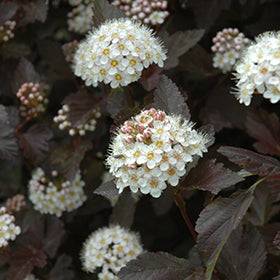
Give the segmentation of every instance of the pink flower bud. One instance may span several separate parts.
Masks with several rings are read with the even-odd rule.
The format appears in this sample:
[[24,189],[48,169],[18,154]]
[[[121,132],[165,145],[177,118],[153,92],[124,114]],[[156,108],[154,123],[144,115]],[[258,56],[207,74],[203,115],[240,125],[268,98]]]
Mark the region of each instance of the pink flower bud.
[[133,142],[133,137],[129,135],[124,137],[123,136],[123,141],[129,144]]
[[137,134],[136,137],[137,142],[143,142],[145,139],[145,137],[141,134]]
[[129,164],[128,167],[130,169],[136,169],[136,167],[137,167],[135,163],[133,164]]
[[150,128],[146,128],[143,133],[144,136],[148,138],[152,135],[152,132]]
[[135,128],[140,132],[143,132],[145,128],[143,125],[136,124]]

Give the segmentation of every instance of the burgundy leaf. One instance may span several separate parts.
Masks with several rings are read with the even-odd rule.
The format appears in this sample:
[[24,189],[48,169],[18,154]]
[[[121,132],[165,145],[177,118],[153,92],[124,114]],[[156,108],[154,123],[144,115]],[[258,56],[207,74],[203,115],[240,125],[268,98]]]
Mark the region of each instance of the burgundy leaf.
[[11,19],[15,14],[18,8],[18,5],[16,3],[12,2],[3,2],[1,3],[0,4],[0,26],[1,26],[7,21]]
[[0,121],[0,158],[10,160],[12,160],[16,158],[18,154],[18,147],[16,139],[14,136],[14,131],[10,125],[9,123],[2,123],[1,119]]
[[275,155],[280,155],[280,124],[278,116],[274,113],[268,114],[265,110],[260,110],[256,112],[248,112],[246,126],[247,133],[258,141],[253,145],[258,152],[266,154]]
[[144,88],[145,89],[148,91],[150,91],[158,86],[159,83],[162,77],[162,73],[163,69],[158,66],[159,65],[153,64],[147,69],[143,70],[141,77],[139,81]]
[[119,194],[119,192],[114,182],[114,179],[111,180],[106,182],[105,182],[96,189],[95,189],[94,193],[102,196],[108,199],[114,198],[118,196]]
[[271,176],[280,174],[280,162],[274,158],[268,156],[264,156],[254,152],[245,149],[227,146],[221,146],[217,151],[228,158],[232,162],[242,167],[253,174],[261,176]]
[[272,178],[265,181],[266,182],[271,194],[271,197],[274,203],[279,202],[280,200],[280,180],[278,179],[277,179]]
[[220,190],[224,189],[244,180],[241,176],[227,168],[224,168],[222,163],[216,163],[215,159],[210,160],[206,160],[200,161],[196,167],[192,169],[185,180],[184,188],[197,188],[201,190],[208,191],[217,195]]
[[16,42],[10,41],[12,42],[8,42],[3,48],[1,52],[1,56],[2,55],[4,59],[13,58],[19,58],[22,56],[26,56],[30,54],[31,52],[31,50],[29,46],[23,43]]
[[168,51],[167,56],[168,54],[168,59],[164,62],[164,66],[163,69],[168,70],[166,69],[171,69],[175,67],[179,64],[179,57],[185,53],[191,48],[197,44],[200,40],[204,34],[204,30],[202,29],[193,29],[195,30],[178,31],[170,35],[166,32],[165,32],[161,35],[162,34],[158,34],[163,38],[164,42],[164,46]]
[[117,224],[118,224],[123,227],[130,228],[133,222],[136,205],[135,206],[135,201],[132,196],[131,192],[126,192],[121,195],[120,195],[118,200],[116,204],[113,209],[112,214],[110,219],[110,223]]
[[53,136],[53,134],[51,130],[46,126],[42,124],[36,124],[32,126],[26,131],[26,132],[20,135],[20,139],[19,144],[20,144],[20,148],[22,148],[24,153],[24,156],[36,164],[40,163],[47,157],[49,150],[49,145],[48,143]]
[[273,243],[277,248],[278,249],[280,250],[280,231],[278,231],[275,236],[273,242]]
[[232,232],[229,238],[223,248],[217,263],[217,268],[220,273],[225,275],[226,279],[237,280],[242,279],[251,280],[258,279],[258,276],[264,267],[266,258],[266,251],[264,241],[260,233],[252,226],[242,232],[242,226],[240,226]]
[[114,124],[117,126],[121,125],[125,121],[132,117],[133,116],[139,113],[139,109],[137,107],[131,108],[132,107],[128,107],[123,109],[115,116],[114,120]]
[[183,280],[192,273],[191,266],[189,262],[185,259],[179,258],[165,252],[159,252],[155,253],[147,252],[140,255],[134,260],[130,261],[124,268],[122,268],[118,274],[118,277],[123,280],[153,280],[157,279],[164,280]]
[[50,158],[50,162],[51,166],[54,170],[58,170],[60,174],[64,175],[67,180],[72,181],[74,178],[79,168],[80,164],[83,159],[86,152],[92,148],[92,144],[90,141],[86,140],[81,140],[75,147],[65,146],[61,146],[56,149],[51,153]]
[[184,279],[185,280],[204,280],[205,278],[205,272],[203,271],[196,271],[191,274],[191,275]]
[[280,250],[275,246],[274,241],[276,235],[280,230],[280,223],[274,223],[265,225],[264,226],[259,228],[261,233],[263,236],[266,246],[267,249],[269,253],[276,256],[280,256]]
[[70,280],[74,279],[74,273],[71,269],[72,261],[71,257],[68,256],[64,254],[60,256],[57,259],[56,263],[50,272],[50,276],[49,280],[66,280],[64,279]]
[[6,110],[5,105],[4,107],[1,103],[0,105],[0,122],[3,123],[9,124],[9,119],[8,112]]
[[199,251],[207,268],[206,273],[206,279],[211,279],[212,273],[220,253],[231,233],[238,225],[247,211],[253,199],[253,189],[248,191],[239,193],[240,194],[235,194],[228,198],[222,198],[220,197],[204,208],[200,214],[196,224],[195,230],[198,232],[198,237],[197,242]]
[[107,104],[107,110],[111,117],[114,118],[117,116],[120,111],[130,106],[129,102],[128,101],[126,97],[125,99],[126,92],[124,92],[124,88],[118,88],[113,90],[112,90],[108,97]]
[[82,92],[70,94],[62,101],[62,104],[66,104],[70,106],[69,115],[69,120],[74,127],[78,126],[87,120],[92,113],[92,110],[96,107],[97,103],[97,99],[92,95],[86,92],[87,91],[82,91]]
[[186,119],[189,120],[190,118],[190,114],[189,109],[185,101],[185,98],[183,97],[175,83],[174,83],[164,75],[163,74],[160,82],[157,88],[154,92],[154,107],[163,110],[168,114],[172,114],[181,115]]
[[36,71],[32,63],[25,58],[23,57],[21,57],[21,58],[14,73],[14,78],[11,86],[15,94],[16,94],[18,90],[21,86],[23,83],[30,82],[35,83],[39,82],[39,76]]
[[125,17],[125,16],[122,11],[109,3],[109,1],[105,0],[95,0],[93,3],[93,9],[92,7],[93,13],[93,18],[94,26],[97,27],[98,27],[107,20],[117,18],[121,18]]
[[156,215],[160,216],[165,214],[170,210],[173,205],[173,196],[171,191],[168,187],[161,195],[158,199],[152,199],[151,202]]

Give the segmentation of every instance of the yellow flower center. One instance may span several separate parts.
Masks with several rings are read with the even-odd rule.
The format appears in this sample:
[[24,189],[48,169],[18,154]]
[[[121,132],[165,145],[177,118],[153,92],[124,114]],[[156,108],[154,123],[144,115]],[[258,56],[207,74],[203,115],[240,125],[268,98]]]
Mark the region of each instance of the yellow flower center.
[[109,49],[104,49],[103,52],[103,53],[106,57],[110,52]]
[[118,81],[122,80],[122,76],[120,74],[116,74],[115,77],[116,80]]
[[131,59],[129,63],[131,67],[132,66],[135,66],[136,64],[136,60],[132,59]]
[[104,76],[105,74],[106,76],[106,70],[104,69],[100,69],[99,73],[100,71],[100,75]]
[[111,61],[111,66],[114,67],[116,67],[118,65],[118,61],[114,60]]
[[105,37],[104,35],[101,35],[99,38],[100,43],[102,41],[104,41]]

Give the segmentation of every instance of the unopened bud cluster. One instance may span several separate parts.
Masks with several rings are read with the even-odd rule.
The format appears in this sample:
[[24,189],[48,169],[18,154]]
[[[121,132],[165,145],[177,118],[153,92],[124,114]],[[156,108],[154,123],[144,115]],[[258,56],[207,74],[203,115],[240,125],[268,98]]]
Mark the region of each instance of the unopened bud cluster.
[[234,73],[237,81],[236,88],[234,92],[240,103],[244,103],[247,107],[251,103],[251,99],[254,93],[263,95],[263,97],[269,99],[271,103],[277,103],[280,99],[280,75],[279,77],[280,69],[280,32],[267,32],[255,38],[256,42],[252,43],[243,53],[242,58],[235,66],[236,73]]
[[70,31],[82,34],[87,33],[91,28],[93,24],[92,18],[93,16],[92,8],[92,4],[88,1],[84,1],[84,3],[80,3],[83,1],[71,1],[74,3],[73,7],[76,3],[77,6],[72,11],[68,13],[68,22],[67,20],[69,32]]
[[1,27],[0,25],[0,42],[2,41],[6,42],[14,37],[14,35],[13,31],[16,25],[16,23],[15,21],[11,21],[7,20]]
[[81,135],[81,136],[85,135],[86,131],[93,131],[95,130],[97,121],[95,119],[100,118],[101,114],[100,112],[100,108],[98,107],[93,108],[85,121],[80,124],[76,126],[73,126],[71,122],[69,120],[69,116],[71,109],[72,108],[68,105],[66,104],[62,106],[62,107],[58,112],[58,116],[54,117],[54,122],[58,123],[59,125],[59,129],[62,130],[68,129],[70,135],[73,136],[77,134]]
[[122,267],[126,265],[129,261],[137,257],[143,250],[138,234],[132,232],[127,229],[121,228],[118,224],[113,226],[107,227],[99,229],[91,234],[84,243],[82,252],[81,253],[81,258],[84,270],[88,272],[94,272],[100,268],[102,269],[98,276],[98,280],[109,279],[115,280],[119,279],[116,275]]
[[115,0],[111,3],[115,6],[119,8],[124,12],[126,16],[132,18],[132,19],[145,24],[154,25],[162,24],[168,16],[169,12],[167,10],[168,1],[162,0]]
[[213,66],[220,69],[224,73],[230,72],[233,68],[236,62],[240,56],[242,51],[245,47],[249,45],[250,41],[248,38],[245,38],[245,35],[236,28],[226,28],[221,31],[220,30],[212,40],[214,44],[211,48],[211,51],[215,54],[213,58]]
[[125,187],[129,187],[132,192],[140,192],[146,194],[150,193],[154,197],[159,197],[166,187],[168,182],[171,186],[177,186],[180,178],[186,173],[185,164],[192,162],[194,156],[202,156],[202,152],[207,152],[206,144],[209,141],[207,137],[193,129],[193,124],[188,121],[181,116],[167,115],[163,111],[152,108],[142,112],[130,120],[125,122],[119,129],[111,145],[111,152],[107,159],[107,163],[110,168],[110,172],[116,177],[116,186],[121,193]]
[[29,198],[32,202],[36,210],[43,214],[54,214],[59,217],[61,216],[64,211],[70,212],[76,209],[82,205],[86,198],[83,188],[85,184],[81,177],[79,170],[72,182],[63,178],[59,176],[57,171],[53,170],[51,174],[51,178],[48,178],[42,168],[37,168],[33,173],[28,185],[29,193]]
[[79,42],[76,40],[73,41],[62,45],[62,50],[65,56],[65,60],[70,63],[73,62],[74,55],[77,49]]
[[21,230],[19,226],[17,226],[14,224],[15,220],[15,217],[14,216],[7,213],[7,209],[5,207],[1,207],[0,210],[0,248],[7,246],[9,240],[15,240],[16,236],[20,234]]
[[13,197],[8,199],[5,204],[6,209],[8,213],[20,212],[25,206],[26,204],[24,195],[18,194]]
[[40,91],[40,87],[38,83],[34,83],[30,82],[31,83],[26,83],[22,84],[16,95],[19,99],[21,103],[20,108],[21,115],[24,117],[31,116],[35,117],[40,113],[44,112],[46,109],[46,104],[48,104],[48,100]]

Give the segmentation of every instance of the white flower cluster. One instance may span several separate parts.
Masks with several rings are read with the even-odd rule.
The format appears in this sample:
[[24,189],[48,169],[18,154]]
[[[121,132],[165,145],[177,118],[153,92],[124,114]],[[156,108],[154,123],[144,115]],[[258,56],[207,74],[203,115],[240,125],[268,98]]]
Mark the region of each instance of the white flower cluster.
[[54,122],[59,123],[59,129],[63,130],[65,129],[69,130],[69,132],[70,136],[74,136],[76,134],[83,135],[81,136],[85,135],[86,131],[93,131],[95,130],[97,121],[95,119],[100,118],[101,114],[100,112],[100,108],[98,107],[93,108],[85,121],[77,126],[73,126],[71,122],[69,120],[69,113],[71,109],[69,105],[66,104],[61,107],[63,108],[58,111],[58,116],[54,116]]
[[123,266],[143,252],[143,249],[138,234],[132,232],[127,229],[121,228],[118,224],[113,226],[107,227],[99,229],[91,234],[84,243],[81,253],[81,258],[84,270],[92,273],[101,266],[102,270],[98,275],[98,279],[102,280],[107,279],[117,280],[118,278],[116,275]]
[[26,280],[38,280],[33,274],[29,274],[23,279]]
[[202,156],[202,152],[207,152],[206,143],[209,141],[207,137],[193,129],[193,124],[189,122],[180,116],[167,115],[162,111],[151,108],[140,113],[120,127],[111,145],[111,152],[107,159],[107,163],[110,168],[110,172],[117,178],[116,185],[120,193],[128,186],[133,193],[139,191],[144,194],[150,193],[155,198],[159,197],[161,193],[167,186],[166,181],[172,186],[177,186],[179,179],[186,173],[185,164],[192,162],[195,155]]
[[44,112],[46,109],[46,104],[48,104],[48,99],[40,92],[38,83],[34,83],[30,82],[31,83],[26,83],[22,84],[16,95],[20,100],[21,104],[20,107],[20,111],[22,116],[25,117],[32,115],[35,117],[40,113]]
[[241,61],[237,63],[235,68],[236,72],[234,74],[238,80],[236,85],[235,94],[240,103],[243,103],[248,106],[254,93],[262,94],[264,98],[269,99],[271,103],[277,103],[280,99],[280,33],[267,32],[256,38],[256,42],[250,45],[244,52]]
[[78,171],[73,181],[71,182],[67,180],[63,179],[59,177],[57,171],[52,171],[52,178],[50,179],[46,177],[45,172],[41,168],[37,168],[33,173],[28,185],[29,193],[29,198],[32,202],[36,210],[43,214],[54,214],[59,218],[64,210],[69,212],[74,210],[81,206],[86,199],[86,196],[84,192],[83,188],[85,184],[81,178],[80,171]]
[[111,3],[120,9],[124,12],[126,16],[132,18],[132,19],[145,24],[154,25],[162,24],[168,16],[169,12],[167,10],[168,1],[164,0],[115,0]]
[[6,209],[5,207],[1,207],[0,210],[0,248],[7,246],[9,240],[15,240],[16,236],[20,234],[21,230],[19,226],[17,226],[14,224],[15,218],[13,215],[8,214]]
[[69,32],[70,31],[83,34],[87,33],[91,28],[93,24],[93,19],[92,4],[90,3],[79,3],[82,1],[71,1],[73,6],[74,5],[78,5],[77,7],[73,8],[73,10],[72,11],[68,13],[68,22],[67,20]]
[[211,48],[211,51],[215,54],[213,58],[213,67],[218,68],[224,73],[230,72],[233,68],[236,62],[240,58],[241,52],[245,47],[249,45],[250,41],[248,38],[245,38],[245,35],[236,28],[226,28],[221,31],[220,30],[212,40],[214,44]]
[[14,35],[13,31],[16,25],[16,22],[14,21],[9,21],[9,20],[5,22],[4,25],[0,26],[0,42],[2,41],[6,42],[14,37]]
[[119,86],[125,86],[139,79],[144,68],[148,68],[153,63],[157,63],[161,68],[166,57],[165,52],[159,40],[153,36],[151,29],[129,19],[119,19],[108,21],[88,35],[87,39],[80,44],[74,58],[75,65],[74,67],[75,75],[79,76],[84,80],[87,86],[92,85],[96,87],[100,81],[106,84],[110,84],[113,89]]

